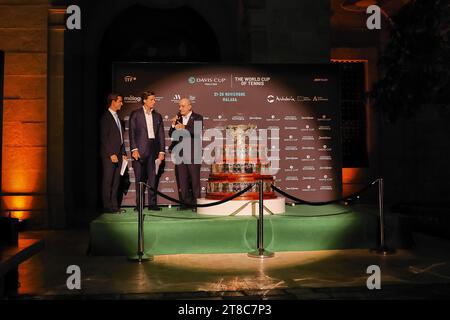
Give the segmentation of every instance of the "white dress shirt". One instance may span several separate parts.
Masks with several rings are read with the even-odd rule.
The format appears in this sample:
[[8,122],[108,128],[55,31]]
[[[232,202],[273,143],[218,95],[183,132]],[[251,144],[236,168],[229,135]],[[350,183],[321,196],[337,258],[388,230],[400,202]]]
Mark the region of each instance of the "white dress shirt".
[[[149,114],[148,114],[146,109],[144,105],[143,107],[144,113],[147,127],[148,137],[150,139],[155,139],[155,135],[153,125],[153,116],[152,116],[154,109],[151,110]],[[131,150],[131,152],[138,150],[138,148],[134,148],[136,149]],[[159,152],[159,154],[165,154],[165,152]]]
[[150,139],[154,139],[155,137],[155,135],[153,127],[153,119],[152,112],[153,114],[153,109],[149,112],[151,113],[147,113],[145,106],[143,106],[146,123],[147,127],[148,137]]
[[182,116],[183,120],[183,125],[184,125],[186,126],[189,120],[191,115],[192,115],[192,111],[190,111],[186,116]]
[[109,111],[112,115],[115,120],[116,124],[118,127],[120,132],[121,142],[122,143],[123,143],[123,139],[121,126],[119,118],[117,112],[114,111],[110,108],[108,109]]

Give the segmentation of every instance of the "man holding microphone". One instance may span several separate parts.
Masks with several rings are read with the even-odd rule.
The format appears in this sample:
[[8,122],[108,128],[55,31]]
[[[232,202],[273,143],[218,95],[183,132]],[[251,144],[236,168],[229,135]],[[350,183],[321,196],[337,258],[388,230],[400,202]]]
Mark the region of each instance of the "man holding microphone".
[[[192,106],[190,100],[186,98],[182,98],[179,102],[179,111],[178,115],[172,118],[172,125],[169,131],[169,135],[172,139],[171,150],[184,139],[189,139],[183,143],[190,143],[190,154],[183,155],[184,149],[180,152],[181,160],[175,163],[175,171],[180,200],[184,203],[188,203],[180,206],[179,210],[186,210],[191,209],[195,212],[197,199],[201,196],[200,174],[201,162],[202,138],[203,116],[192,111]],[[187,130],[182,137],[174,138],[173,133],[180,130]],[[194,130],[195,127],[200,128],[200,130]]]

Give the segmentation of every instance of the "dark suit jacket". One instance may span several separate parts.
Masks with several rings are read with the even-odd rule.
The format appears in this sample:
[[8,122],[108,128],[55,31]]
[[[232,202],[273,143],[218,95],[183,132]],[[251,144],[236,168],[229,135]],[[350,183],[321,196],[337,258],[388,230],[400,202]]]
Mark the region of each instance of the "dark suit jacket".
[[[202,149],[202,133],[201,131],[197,133],[197,135],[194,134],[194,122],[196,121],[200,121],[201,123],[201,128],[203,128],[203,116],[199,114],[192,112],[187,124],[186,123],[185,129],[190,133],[191,141],[191,145],[192,159],[194,155],[194,150],[198,150],[200,153]],[[171,150],[179,143],[184,139],[180,138],[180,141],[173,141],[169,149]],[[169,131],[169,136],[172,137],[173,132],[177,130],[176,129],[171,127]],[[197,149],[193,149],[195,145],[197,145]]]
[[[121,138],[119,129],[115,120],[115,119],[108,109],[102,116],[100,122],[100,141],[101,145],[100,149],[102,158],[109,158],[114,154],[119,157],[119,163],[121,159],[120,155],[126,155],[124,144],[121,142]],[[122,125],[122,134],[124,133]]]
[[133,111],[130,116],[129,123],[130,151],[137,148],[141,157],[144,158],[152,155],[156,156],[160,152],[165,152],[165,144],[164,131],[163,120],[161,114],[153,110],[152,114],[153,122],[153,128],[155,136],[156,147],[155,150],[148,150],[148,137],[147,126],[144,112],[143,107],[141,107]]

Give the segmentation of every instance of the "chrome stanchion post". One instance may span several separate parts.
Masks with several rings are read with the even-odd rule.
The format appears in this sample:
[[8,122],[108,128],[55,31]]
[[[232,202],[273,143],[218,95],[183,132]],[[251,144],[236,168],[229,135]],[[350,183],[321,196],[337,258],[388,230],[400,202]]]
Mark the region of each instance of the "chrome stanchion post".
[[273,257],[274,253],[271,252],[264,249],[264,217],[263,219],[264,214],[263,193],[264,192],[263,187],[264,187],[263,180],[258,181],[259,189],[259,215],[258,219],[257,238],[257,250],[249,253],[248,254],[249,257],[263,259]]
[[140,262],[153,260],[153,256],[145,254],[144,249],[144,218],[143,214],[144,200],[144,183],[139,181],[138,206],[138,244],[137,255],[128,258],[131,260]]
[[370,251],[375,252],[378,254],[385,255],[387,255],[395,253],[395,250],[390,248],[386,245],[385,236],[385,231],[384,208],[384,181],[381,177],[374,182],[378,182],[379,217],[379,225],[380,243],[379,247]]

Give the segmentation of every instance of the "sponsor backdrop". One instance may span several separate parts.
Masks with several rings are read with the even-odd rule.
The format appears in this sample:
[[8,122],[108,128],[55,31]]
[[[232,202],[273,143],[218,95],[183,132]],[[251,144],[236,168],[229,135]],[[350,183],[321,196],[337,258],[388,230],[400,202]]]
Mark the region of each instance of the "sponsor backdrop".
[[[140,96],[141,92],[148,90],[155,92],[157,98],[156,109],[164,118],[166,137],[166,149],[170,144],[168,133],[171,123],[170,119],[178,112],[178,100],[183,97],[191,99],[194,111],[204,116],[204,130],[211,128],[219,128],[224,129],[227,125],[250,124],[256,125],[258,129],[268,129],[268,156],[274,159],[279,158],[279,169],[276,175],[276,185],[287,192],[302,199],[310,201],[327,201],[341,197],[341,145],[338,76],[338,66],[330,64],[316,65],[290,65],[286,64],[260,65],[222,65],[179,63],[115,63],[113,67],[113,90],[124,94],[124,105],[120,113],[126,129],[125,138],[128,155],[131,159],[128,136],[129,116],[132,110],[142,107]],[[178,199],[174,168],[167,151],[165,171],[160,180],[159,191]],[[135,191],[133,182],[124,198],[122,206],[135,206]],[[204,196],[210,165],[202,164],[202,191]],[[130,181],[135,182],[130,159],[129,164]],[[158,204],[171,204],[166,199],[159,197]],[[204,147],[212,142],[203,140]]]

